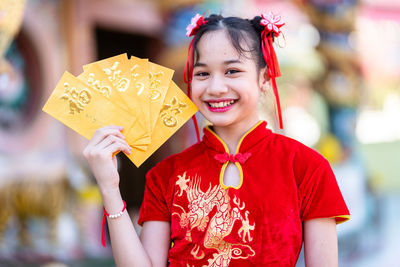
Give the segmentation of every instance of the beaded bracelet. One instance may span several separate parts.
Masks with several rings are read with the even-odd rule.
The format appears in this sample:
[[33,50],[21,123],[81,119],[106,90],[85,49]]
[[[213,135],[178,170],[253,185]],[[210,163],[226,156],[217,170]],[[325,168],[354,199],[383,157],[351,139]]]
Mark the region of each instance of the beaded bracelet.
[[106,211],[104,205],[103,208],[103,213],[102,230],[102,244],[104,248],[105,246],[105,227],[106,217],[110,217],[108,218],[113,219],[120,218],[118,217],[122,216],[122,215],[126,208],[126,203],[123,199],[123,203],[124,205],[122,209],[119,213],[115,214],[108,214]]

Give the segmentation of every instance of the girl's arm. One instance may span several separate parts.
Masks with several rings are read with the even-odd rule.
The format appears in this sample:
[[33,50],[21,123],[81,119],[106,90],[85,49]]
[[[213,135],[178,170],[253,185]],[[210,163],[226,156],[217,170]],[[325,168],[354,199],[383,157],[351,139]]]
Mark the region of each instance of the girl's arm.
[[151,260],[153,267],[158,267],[162,266],[165,267],[167,264],[168,252],[171,246],[170,235],[170,222],[154,221],[149,221],[144,223],[141,231],[140,238],[143,246],[147,252]]
[[[167,255],[169,248],[169,234],[170,232],[169,223],[163,222],[148,222],[143,225],[142,243],[137,235],[130,218],[126,211],[121,216],[115,219],[107,218],[112,246],[113,254],[117,266],[125,266],[130,267],[137,266],[141,267],[162,266],[166,266],[167,262]],[[130,155],[131,149],[121,132],[123,129],[117,126],[110,126],[98,129],[83,152],[95,177],[101,193],[105,210],[110,214],[117,214],[123,209],[123,203],[119,189],[119,175],[117,169],[117,161],[114,154],[120,150]]]
[[[145,222],[141,231],[140,240],[136,233],[131,220],[127,212],[124,212],[122,216],[116,219],[111,219],[107,218],[113,254],[117,266],[135,266],[144,267],[148,266],[159,267],[167,265],[167,256],[170,245],[170,222],[153,221]],[[108,193],[106,194],[102,193],[107,212],[111,214],[115,214],[122,210],[123,203],[119,192],[114,192],[114,197]],[[107,211],[113,207],[117,207],[111,213]]]
[[304,246],[305,262],[307,267],[338,267],[338,249],[337,240],[336,223],[334,218],[319,218],[308,220],[303,222],[304,236]]

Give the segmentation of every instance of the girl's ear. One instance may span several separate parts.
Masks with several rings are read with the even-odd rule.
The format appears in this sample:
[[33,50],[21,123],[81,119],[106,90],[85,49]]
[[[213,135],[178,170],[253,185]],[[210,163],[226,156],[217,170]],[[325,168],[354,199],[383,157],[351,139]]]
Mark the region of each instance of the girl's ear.
[[270,87],[270,82],[269,84],[270,78],[268,74],[268,68],[267,66],[265,67],[260,69],[259,76],[259,87],[260,87],[262,92],[267,92]]

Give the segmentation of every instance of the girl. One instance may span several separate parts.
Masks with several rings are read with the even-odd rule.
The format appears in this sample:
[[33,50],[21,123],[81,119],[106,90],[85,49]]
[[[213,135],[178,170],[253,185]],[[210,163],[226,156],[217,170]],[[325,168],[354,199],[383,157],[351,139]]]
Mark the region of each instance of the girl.
[[213,125],[205,128],[203,140],[182,152],[162,161],[147,173],[145,195],[140,214],[139,222],[143,227],[139,238],[135,232],[119,191],[119,178],[116,159],[113,154],[120,150],[128,154],[132,151],[125,140],[120,127],[112,126],[99,129],[89,143],[84,153],[95,176],[103,198],[115,261],[118,266],[255,266],[295,266],[303,242],[304,241],[306,266],[338,266],[336,224],[349,219],[349,214],[329,164],[320,154],[296,141],[272,132],[266,128],[266,122],[259,121],[257,105],[260,94],[268,89],[269,82],[276,89],[274,77],[280,75],[272,45],[273,38],[279,34],[282,23],[272,15],[246,20],[240,18],[211,15],[205,18],[197,14],[188,27],[188,36],[194,35],[190,48],[186,72],[192,99],[206,119]]

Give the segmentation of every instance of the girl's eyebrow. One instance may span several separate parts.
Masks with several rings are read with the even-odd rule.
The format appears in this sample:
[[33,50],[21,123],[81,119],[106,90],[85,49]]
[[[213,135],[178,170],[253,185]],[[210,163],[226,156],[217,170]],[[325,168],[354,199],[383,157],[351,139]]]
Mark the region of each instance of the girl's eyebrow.
[[193,68],[198,67],[203,67],[207,65],[205,63],[197,62],[196,62],[193,67]]
[[[233,59],[231,60],[227,60],[222,63],[225,65],[227,65],[237,63],[241,63],[243,62],[239,59]],[[193,67],[202,67],[207,66],[207,64],[200,62],[196,62]]]
[[243,62],[239,59],[232,59],[234,60],[230,60],[224,61],[224,65],[234,64],[235,63],[241,63]]

